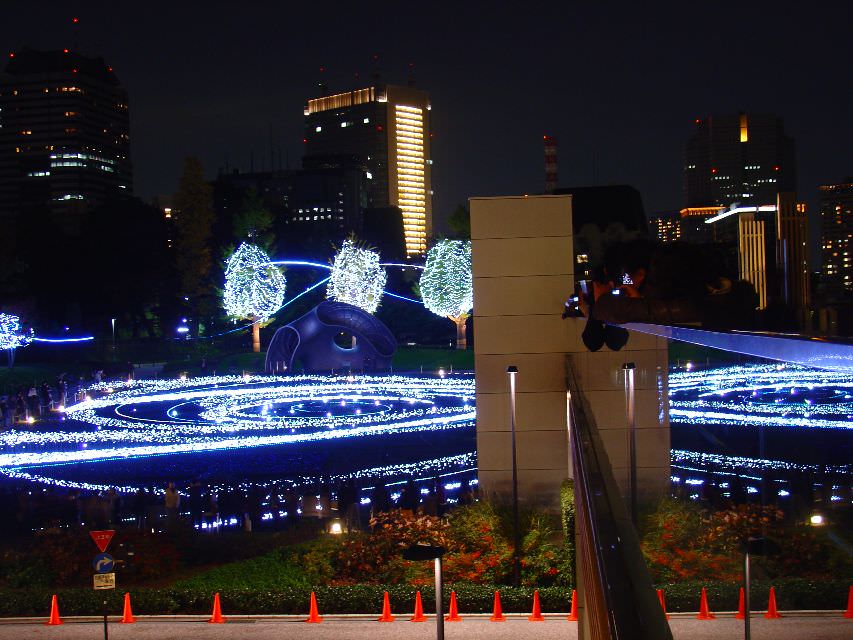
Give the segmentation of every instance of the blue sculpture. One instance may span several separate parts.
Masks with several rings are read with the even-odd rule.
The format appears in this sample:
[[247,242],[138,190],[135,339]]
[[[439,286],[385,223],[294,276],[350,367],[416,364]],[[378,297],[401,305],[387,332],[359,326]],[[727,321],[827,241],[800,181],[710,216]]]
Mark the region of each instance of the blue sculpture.
[[[396,349],[396,341],[386,326],[370,314],[355,306],[336,301],[326,300],[304,315],[276,331],[267,351],[265,367],[268,372],[293,371],[294,361],[299,360],[305,372],[325,372],[345,369],[368,372],[384,372],[390,368],[392,357]],[[335,343],[335,336],[341,333],[351,334],[355,338],[353,348],[344,348]]]

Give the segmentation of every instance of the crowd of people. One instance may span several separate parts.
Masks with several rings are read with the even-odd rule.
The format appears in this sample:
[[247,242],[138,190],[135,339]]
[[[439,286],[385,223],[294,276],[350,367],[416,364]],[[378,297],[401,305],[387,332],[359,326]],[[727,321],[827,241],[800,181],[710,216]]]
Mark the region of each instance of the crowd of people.
[[88,490],[10,481],[0,485],[0,508],[6,517],[0,520],[0,535],[5,537],[24,534],[48,528],[133,528],[150,533],[171,532],[191,527],[201,531],[215,532],[224,529],[251,531],[302,528],[317,532],[330,530],[331,523],[339,523],[341,532],[367,529],[371,515],[399,508],[405,513],[443,516],[453,503],[470,503],[476,499],[476,484],[464,482],[457,497],[448,501],[443,483],[436,478],[428,482],[416,483],[412,478],[405,482],[399,491],[379,480],[374,487],[361,488],[351,479],[338,483],[321,482],[308,489],[295,487],[288,483],[277,483],[267,486],[256,484],[225,488],[208,486],[197,479],[180,488],[172,481],[161,487],[141,487],[133,492],[121,492],[115,488]]
[[[32,423],[37,419],[49,417],[53,412],[62,410],[68,403],[79,400],[88,382],[82,377],[75,380],[65,372],[57,377],[53,384],[43,381],[17,387],[4,395],[0,395],[0,428],[7,429]],[[101,382],[104,372],[99,370],[92,373],[90,382]]]

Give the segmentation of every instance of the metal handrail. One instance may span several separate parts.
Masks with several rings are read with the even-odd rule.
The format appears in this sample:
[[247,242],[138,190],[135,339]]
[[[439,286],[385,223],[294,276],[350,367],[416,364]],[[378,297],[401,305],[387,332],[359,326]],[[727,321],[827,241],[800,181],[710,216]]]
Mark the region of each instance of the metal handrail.
[[766,332],[724,331],[642,323],[628,323],[619,326],[634,331],[740,354],[758,357],[822,369],[853,372],[853,343],[835,338],[830,339],[821,337]]
[[578,566],[583,586],[583,600],[585,604],[585,624],[591,640],[672,640],[672,635],[659,602],[640,547],[640,543],[614,478],[611,466],[586,399],[580,390],[572,364],[567,361],[567,383],[569,391],[569,423],[570,445],[574,471],[574,486],[576,507]]

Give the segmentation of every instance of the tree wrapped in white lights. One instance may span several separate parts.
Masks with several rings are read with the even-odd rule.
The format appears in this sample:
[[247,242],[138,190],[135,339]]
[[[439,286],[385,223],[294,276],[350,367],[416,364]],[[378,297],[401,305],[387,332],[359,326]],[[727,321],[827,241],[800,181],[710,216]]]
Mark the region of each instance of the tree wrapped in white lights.
[[419,284],[422,299],[426,308],[438,315],[447,317],[455,323],[457,328],[457,349],[467,348],[465,325],[473,305],[472,266],[471,261],[471,242],[459,240],[441,240],[428,251],[426,263]]
[[230,316],[241,319],[248,319],[252,321],[253,352],[260,352],[260,326],[267,321],[283,304],[286,290],[286,279],[282,269],[270,263],[270,258],[263,250],[253,244],[242,243],[227,261],[225,274],[224,309]]
[[378,253],[366,248],[358,247],[354,239],[346,239],[334,259],[326,295],[329,299],[353,305],[373,314],[378,307],[383,293],[387,278],[386,272],[380,265],[380,257]]
[[13,366],[15,349],[28,345],[33,340],[32,331],[24,331],[21,326],[19,317],[11,314],[0,313],[0,349],[8,351],[8,364],[10,368]]

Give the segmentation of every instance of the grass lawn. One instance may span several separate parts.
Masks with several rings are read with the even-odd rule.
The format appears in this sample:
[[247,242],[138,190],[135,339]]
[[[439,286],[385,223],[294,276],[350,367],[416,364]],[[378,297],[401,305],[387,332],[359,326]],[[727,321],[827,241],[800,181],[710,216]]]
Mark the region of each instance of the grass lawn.
[[242,589],[273,590],[285,587],[308,586],[308,580],[301,566],[289,559],[289,555],[282,550],[276,550],[260,556],[226,564],[208,569],[188,578],[178,580],[170,586],[177,589],[198,589],[216,591],[225,587],[232,589]]

